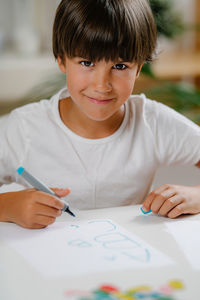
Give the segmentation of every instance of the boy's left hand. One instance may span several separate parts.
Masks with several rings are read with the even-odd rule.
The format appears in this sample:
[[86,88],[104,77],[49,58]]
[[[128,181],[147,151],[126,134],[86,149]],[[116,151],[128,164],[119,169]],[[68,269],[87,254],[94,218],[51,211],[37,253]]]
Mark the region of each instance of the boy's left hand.
[[200,213],[200,186],[183,186],[177,185],[165,184],[156,189],[149,194],[145,200],[142,207],[144,211],[148,211],[150,208],[154,213],[171,218],[175,218],[183,214],[193,214]]

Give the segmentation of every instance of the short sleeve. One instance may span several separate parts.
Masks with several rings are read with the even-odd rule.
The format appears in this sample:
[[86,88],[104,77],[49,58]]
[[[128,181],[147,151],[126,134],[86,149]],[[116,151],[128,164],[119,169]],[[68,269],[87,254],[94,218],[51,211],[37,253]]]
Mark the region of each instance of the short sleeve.
[[18,115],[17,109],[11,113],[1,125],[0,130],[0,185],[4,184],[8,184],[14,182],[16,177],[15,176],[16,170],[18,166],[22,164],[26,149],[25,136],[25,129],[22,121]]
[[195,165],[200,159],[200,127],[184,116],[174,110],[163,104],[150,100],[150,103],[146,105],[149,106],[146,111],[146,115],[149,127],[152,132],[158,159],[161,165]]

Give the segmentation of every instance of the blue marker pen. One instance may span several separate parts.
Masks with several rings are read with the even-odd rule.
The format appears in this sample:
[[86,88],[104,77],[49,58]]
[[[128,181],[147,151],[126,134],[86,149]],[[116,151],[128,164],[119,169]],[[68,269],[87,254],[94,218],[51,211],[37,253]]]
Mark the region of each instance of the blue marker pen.
[[142,208],[141,206],[140,210],[141,210],[143,214],[147,214],[151,212],[151,209],[149,209],[146,213]]
[[36,178],[27,171],[22,167],[20,167],[17,169],[17,173],[22,176],[25,180],[35,188],[40,191],[47,193],[57,198],[64,204],[64,209],[63,207],[62,211],[67,212],[71,215],[75,217],[75,215],[71,212],[69,208],[69,204],[66,202],[62,200],[50,189]]

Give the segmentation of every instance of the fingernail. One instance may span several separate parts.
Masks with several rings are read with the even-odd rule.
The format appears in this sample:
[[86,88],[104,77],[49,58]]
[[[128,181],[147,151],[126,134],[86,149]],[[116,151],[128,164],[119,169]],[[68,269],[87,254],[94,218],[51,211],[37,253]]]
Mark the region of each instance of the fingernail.
[[69,188],[60,188],[59,190],[64,192],[71,191],[71,189]]
[[142,210],[145,212],[149,211],[147,210],[146,207],[142,207]]
[[143,209],[142,207],[140,208],[143,214],[147,214],[151,212],[151,209],[147,210],[146,208]]

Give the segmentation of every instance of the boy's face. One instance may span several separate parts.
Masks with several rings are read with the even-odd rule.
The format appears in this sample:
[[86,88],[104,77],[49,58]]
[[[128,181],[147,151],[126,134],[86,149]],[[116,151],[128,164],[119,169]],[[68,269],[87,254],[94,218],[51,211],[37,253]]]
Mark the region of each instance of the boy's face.
[[83,115],[91,120],[100,121],[104,121],[109,119],[114,115],[120,112],[122,106],[132,93],[135,81],[140,70],[139,69],[137,64],[130,62],[123,62],[119,60],[115,62],[102,60],[98,62],[92,62],[79,57],[70,58],[66,57],[64,64],[61,60],[62,59],[58,58],[58,63],[60,70],[66,74],[68,90],[71,96],[72,101],[73,111]]

